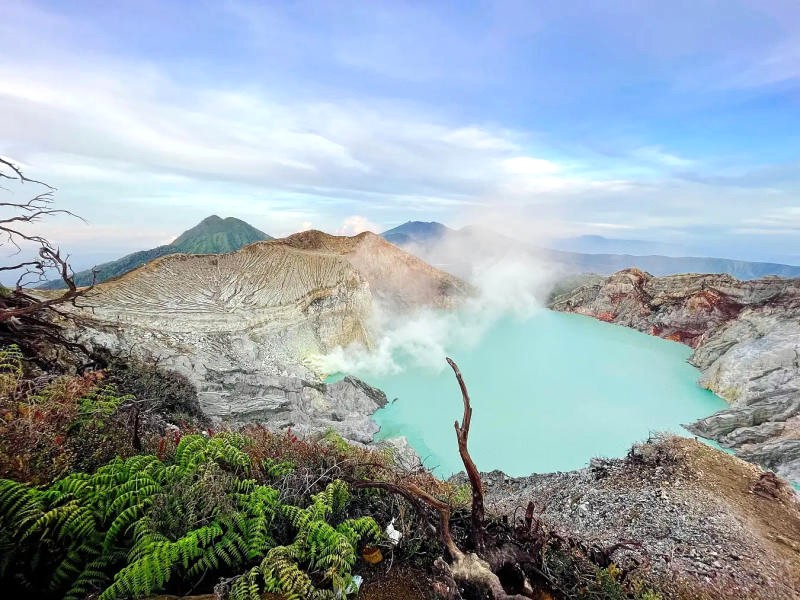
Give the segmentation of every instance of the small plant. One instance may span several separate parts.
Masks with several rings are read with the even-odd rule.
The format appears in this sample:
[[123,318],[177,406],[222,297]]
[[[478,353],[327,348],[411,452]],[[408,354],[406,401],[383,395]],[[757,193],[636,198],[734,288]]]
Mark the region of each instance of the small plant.
[[280,461],[270,458],[265,458],[262,463],[262,470],[266,477],[273,479],[282,479],[290,475],[295,471],[296,467],[291,461],[285,460]]
[[353,449],[353,446],[346,441],[345,439],[332,428],[328,428],[321,438],[321,441],[329,445],[334,450],[341,453],[347,453]]
[[611,563],[607,568],[598,568],[595,582],[589,586],[585,593],[585,598],[596,598],[604,600],[625,600],[629,598],[620,580],[621,571],[615,563]]
[[70,425],[69,432],[76,433],[84,429],[104,429],[110,418],[122,404],[131,401],[134,397],[130,395],[120,396],[115,386],[111,385],[105,385],[90,390],[78,400],[78,407],[77,414]]
[[[279,510],[297,531],[292,544],[272,547],[260,563],[235,581],[230,592],[230,600],[258,600],[262,591],[284,594],[288,600],[317,599],[331,599],[342,596],[352,584],[351,570],[356,560],[356,547],[362,540],[376,542],[382,535],[377,523],[370,517],[364,517],[342,521],[337,527],[327,521],[342,511],[349,497],[346,485],[338,480],[329,484],[324,491],[314,495],[311,505],[304,509],[291,505],[282,505]],[[314,585],[312,575],[317,575],[322,582],[330,585],[330,589],[322,589]]]
[[15,343],[4,348],[0,348],[0,398],[8,398],[14,396],[24,372],[23,365],[23,357],[19,348]]
[[[70,429],[77,416],[80,400],[96,386],[97,378],[95,374],[79,376],[62,376],[55,379],[23,377],[16,385],[17,389],[14,393],[0,397],[0,477],[11,477],[18,480],[45,483],[65,474],[74,466],[76,456],[71,445],[80,435],[70,436]],[[94,439],[89,446],[94,454],[101,449]],[[102,462],[106,461],[117,452],[107,452]],[[116,445],[120,438],[113,438]]]

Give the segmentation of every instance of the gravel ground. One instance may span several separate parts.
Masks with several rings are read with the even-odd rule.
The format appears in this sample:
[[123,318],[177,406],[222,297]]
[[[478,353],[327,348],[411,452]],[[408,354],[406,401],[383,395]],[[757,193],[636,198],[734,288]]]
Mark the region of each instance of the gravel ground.
[[626,459],[594,459],[589,467],[578,471],[511,478],[498,471],[484,474],[488,511],[521,518],[530,499],[544,523],[558,531],[605,546],[630,539],[640,544],[636,549],[619,551],[615,556],[622,567],[640,564],[639,572],[644,578],[673,590],[675,597],[744,598],[779,600],[800,598],[800,502],[796,493],[783,481],[753,465],[686,438],[667,437],[636,446]]

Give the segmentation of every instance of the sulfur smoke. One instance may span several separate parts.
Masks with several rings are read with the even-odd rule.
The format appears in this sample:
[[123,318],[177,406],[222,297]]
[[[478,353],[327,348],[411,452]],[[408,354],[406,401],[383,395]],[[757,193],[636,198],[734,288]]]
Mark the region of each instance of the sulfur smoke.
[[475,347],[496,321],[505,317],[526,320],[543,308],[555,274],[542,260],[529,251],[522,251],[511,242],[498,247],[495,233],[490,240],[484,233],[462,230],[431,245],[407,248],[431,264],[466,279],[475,287],[476,293],[455,310],[420,309],[413,311],[397,311],[386,305],[376,305],[370,329],[373,342],[370,347],[355,344],[345,348],[339,347],[320,359],[320,370],[326,373],[349,373],[365,377],[398,373],[406,366],[438,370],[444,368],[446,355],[459,349]]

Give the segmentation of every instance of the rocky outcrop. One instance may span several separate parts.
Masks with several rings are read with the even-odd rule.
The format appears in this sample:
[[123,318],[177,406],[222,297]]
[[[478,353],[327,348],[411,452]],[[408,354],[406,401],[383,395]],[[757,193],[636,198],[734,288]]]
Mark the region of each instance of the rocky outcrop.
[[450,307],[471,292],[466,283],[432,267],[368,232],[351,238],[332,236],[319,232],[305,232],[288,238],[252,244],[234,253],[219,255],[178,255],[166,256],[95,288],[82,301],[78,314],[82,321],[77,332],[84,340],[116,351],[157,359],[162,365],[187,375],[197,387],[201,407],[212,418],[233,423],[260,421],[306,433],[332,428],[349,440],[368,442],[377,429],[369,416],[386,401],[382,393],[351,377],[335,384],[324,384],[314,367],[315,357],[354,342],[369,345],[371,320],[376,304],[392,301],[394,310],[406,310],[421,306]]
[[[594,459],[589,468],[565,473],[538,474],[519,478],[509,477],[498,471],[483,475],[486,506],[490,512],[519,521],[529,501],[534,501],[535,517],[561,534],[606,548],[622,543],[625,547],[614,554],[614,562],[664,591],[664,597],[689,598],[788,600],[800,597],[800,503],[796,494],[783,481],[755,466],[690,439],[672,437],[652,440],[634,447],[625,459]],[[463,473],[453,477],[457,483],[467,483]]]
[[743,458],[756,462],[796,481],[800,481],[800,279],[765,278],[741,282],[727,275],[680,275],[657,278],[636,269],[628,269],[597,282],[593,282],[556,297],[550,306],[556,310],[583,314],[684,343],[695,349],[690,361],[703,372],[699,383],[726,399],[731,407],[686,427],[694,433],[717,441]]
[[413,255],[403,251],[375,234],[365,232],[352,237],[328,235],[314,230],[297,233],[281,241],[295,248],[328,252],[342,257],[367,279],[373,294],[377,299],[394,310],[411,308],[422,305],[449,308],[466,295],[472,293],[471,287],[462,280],[436,268]]

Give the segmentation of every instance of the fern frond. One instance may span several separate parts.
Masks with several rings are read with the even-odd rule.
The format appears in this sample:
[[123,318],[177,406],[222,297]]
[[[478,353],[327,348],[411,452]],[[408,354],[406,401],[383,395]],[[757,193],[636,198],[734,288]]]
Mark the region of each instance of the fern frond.
[[106,533],[103,543],[103,551],[107,552],[118,538],[129,530],[141,516],[152,500],[149,498],[145,498],[140,502],[129,507],[124,510],[113,520]]

